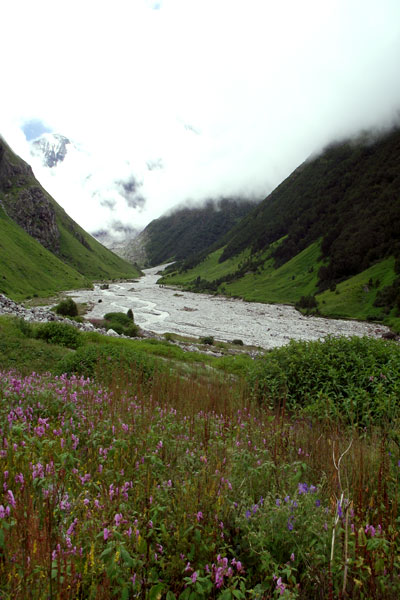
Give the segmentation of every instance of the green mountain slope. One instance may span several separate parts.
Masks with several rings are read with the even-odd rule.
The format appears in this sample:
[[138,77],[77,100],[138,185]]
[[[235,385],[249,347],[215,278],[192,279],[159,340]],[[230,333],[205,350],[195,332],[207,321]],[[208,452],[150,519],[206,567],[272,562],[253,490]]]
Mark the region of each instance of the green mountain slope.
[[124,257],[137,261],[144,266],[154,266],[172,260],[183,260],[209,249],[215,242],[219,242],[224,235],[255,207],[254,201],[245,200],[237,198],[224,198],[217,201],[210,200],[201,206],[189,206],[175,210],[171,213],[152,221],[139,236],[128,245],[124,252]]
[[304,307],[316,305],[322,314],[362,318],[388,318],[397,316],[400,308],[400,278],[396,275],[400,270],[400,129],[374,140],[367,137],[330,146],[320,155],[302,165],[244,218],[220,241],[220,249],[209,256],[200,255],[195,259],[171,267],[162,282],[186,286],[201,291],[215,291],[263,302],[303,303]]
[[35,178],[31,169],[23,160],[16,156],[4,141],[0,139],[0,291],[13,298],[20,299],[27,295],[53,293],[54,291],[87,285],[94,279],[102,279],[134,277],[140,273],[137,269],[105,248],[76,224],[45,190],[40,185]]

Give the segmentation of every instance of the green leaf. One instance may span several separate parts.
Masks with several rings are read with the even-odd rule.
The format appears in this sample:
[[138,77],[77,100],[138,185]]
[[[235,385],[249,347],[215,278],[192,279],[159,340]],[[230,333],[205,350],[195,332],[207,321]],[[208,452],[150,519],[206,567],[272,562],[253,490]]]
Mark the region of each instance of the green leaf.
[[129,600],[129,589],[126,587],[124,587],[122,591],[121,598],[121,600]]
[[0,529],[0,547],[1,549],[4,548],[4,533],[3,529]]
[[124,563],[131,567],[133,566],[134,562],[132,558],[129,553],[124,546],[120,546],[119,548],[121,557],[123,559]]
[[163,589],[164,591],[165,586],[163,583],[159,583],[154,586],[151,589],[149,593],[149,600],[161,600]]
[[110,554],[112,552],[113,548],[110,544],[109,546],[107,546],[105,550],[101,553],[100,558],[104,558]]
[[176,596],[175,595],[172,591],[168,591],[166,596],[166,600],[176,600]]

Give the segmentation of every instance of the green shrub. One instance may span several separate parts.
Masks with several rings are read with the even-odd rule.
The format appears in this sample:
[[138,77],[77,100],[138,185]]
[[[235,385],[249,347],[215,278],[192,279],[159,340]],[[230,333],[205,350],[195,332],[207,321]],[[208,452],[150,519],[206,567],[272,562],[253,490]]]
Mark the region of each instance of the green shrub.
[[[138,335],[139,327],[134,323],[133,319],[127,314],[120,312],[112,312],[104,315],[104,327],[108,329],[113,329],[116,333],[125,335],[130,337],[134,337]],[[133,312],[132,315],[133,318]]]
[[201,344],[209,345],[213,345],[214,344],[214,340],[213,336],[204,336],[206,337],[201,337],[199,340]]
[[94,378],[104,383],[110,383],[114,377],[124,377],[130,381],[148,381],[153,375],[155,371],[157,363],[154,359],[143,352],[133,350],[125,346],[108,343],[101,345],[87,345],[80,348],[74,353],[69,354],[60,361],[57,371],[60,374],[64,373],[87,377]]
[[18,329],[23,335],[23,336],[28,338],[33,337],[33,326],[30,322],[23,319],[23,318],[20,318],[16,319],[16,325]]
[[232,344],[237,345],[243,346],[244,344],[242,340],[240,339],[234,339],[232,342]]
[[120,323],[122,325],[129,325],[131,322],[131,320],[127,314],[120,312],[111,312],[104,315],[104,319],[107,321],[111,321]]
[[77,305],[72,298],[68,297],[60,302],[60,303],[56,305],[55,310],[56,313],[63,316],[68,316],[73,317],[78,316],[78,309]]
[[35,337],[44,340],[49,343],[55,344],[75,349],[82,345],[82,333],[76,328],[63,322],[49,322],[38,325],[35,330]]
[[353,423],[368,423],[386,419],[394,419],[399,412],[400,380],[400,348],[396,343],[368,338],[343,338],[327,338],[323,341],[303,342],[292,342],[287,346],[273,350],[266,356],[254,362],[248,376],[248,382],[254,396],[261,402],[272,404],[285,403],[290,410],[306,407],[308,412],[312,412],[318,415],[344,419]]
[[127,314],[127,315],[133,322],[134,318],[134,317],[132,309],[128,309]]

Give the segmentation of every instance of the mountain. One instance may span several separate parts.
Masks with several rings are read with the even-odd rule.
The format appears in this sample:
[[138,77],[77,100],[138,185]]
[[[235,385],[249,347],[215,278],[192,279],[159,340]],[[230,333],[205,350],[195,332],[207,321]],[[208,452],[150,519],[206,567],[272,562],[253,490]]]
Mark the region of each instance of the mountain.
[[31,154],[40,158],[43,165],[52,168],[65,159],[67,152],[67,146],[71,144],[70,140],[63,135],[52,133],[46,133],[31,142]]
[[17,156],[0,137],[0,291],[14,299],[19,299],[34,294],[48,295],[58,290],[75,288],[89,285],[95,279],[102,279],[136,277],[139,273],[137,269],[105,248],[71,219],[57,203],[41,186],[35,178],[30,166]]
[[120,222],[114,222],[112,231],[105,228],[100,229],[92,233],[93,237],[99,241],[103,245],[118,255],[122,257],[124,256],[124,250],[127,244],[136,238],[139,234],[140,230]]
[[239,198],[222,198],[217,200],[209,200],[201,205],[188,205],[177,209],[153,221],[133,240],[127,243],[124,248],[119,251],[120,255],[131,261],[135,261],[142,266],[155,266],[165,262],[185,259],[208,249],[217,242],[237,223],[254,208],[256,202]]
[[189,286],[193,289],[217,291],[265,302],[309,303],[325,314],[374,318],[395,316],[400,306],[400,226],[400,127],[384,135],[365,133],[357,138],[330,145],[320,155],[312,157],[300,166],[266,198],[235,226],[221,241],[213,253],[182,264],[162,281]]

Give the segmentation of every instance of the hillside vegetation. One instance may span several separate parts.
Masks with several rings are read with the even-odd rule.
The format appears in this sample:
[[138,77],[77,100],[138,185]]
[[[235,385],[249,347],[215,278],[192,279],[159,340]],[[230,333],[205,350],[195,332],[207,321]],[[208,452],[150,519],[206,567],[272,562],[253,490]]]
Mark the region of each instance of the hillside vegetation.
[[400,308],[400,228],[400,128],[374,140],[369,136],[331,145],[320,155],[309,160],[302,165],[244,218],[221,240],[218,252],[218,266],[212,258],[212,271],[208,275],[205,266],[216,253],[206,256],[202,254],[171,267],[161,282],[186,286],[201,291],[216,291],[262,302],[302,303],[302,297],[314,299],[309,303],[323,314],[362,318],[384,318],[395,324]]
[[191,205],[177,209],[170,213],[152,221],[138,237],[127,245],[123,253],[126,258],[138,261],[141,266],[154,266],[173,260],[181,260],[205,251],[218,241],[255,207],[255,202],[239,198],[224,198],[216,201],[210,200],[201,206]]
[[0,291],[17,300],[32,294],[47,295],[59,290],[87,286],[93,279],[104,279],[134,277],[139,274],[139,270],[105,248],[76,224],[36,180],[30,167],[12,151],[0,137]]

